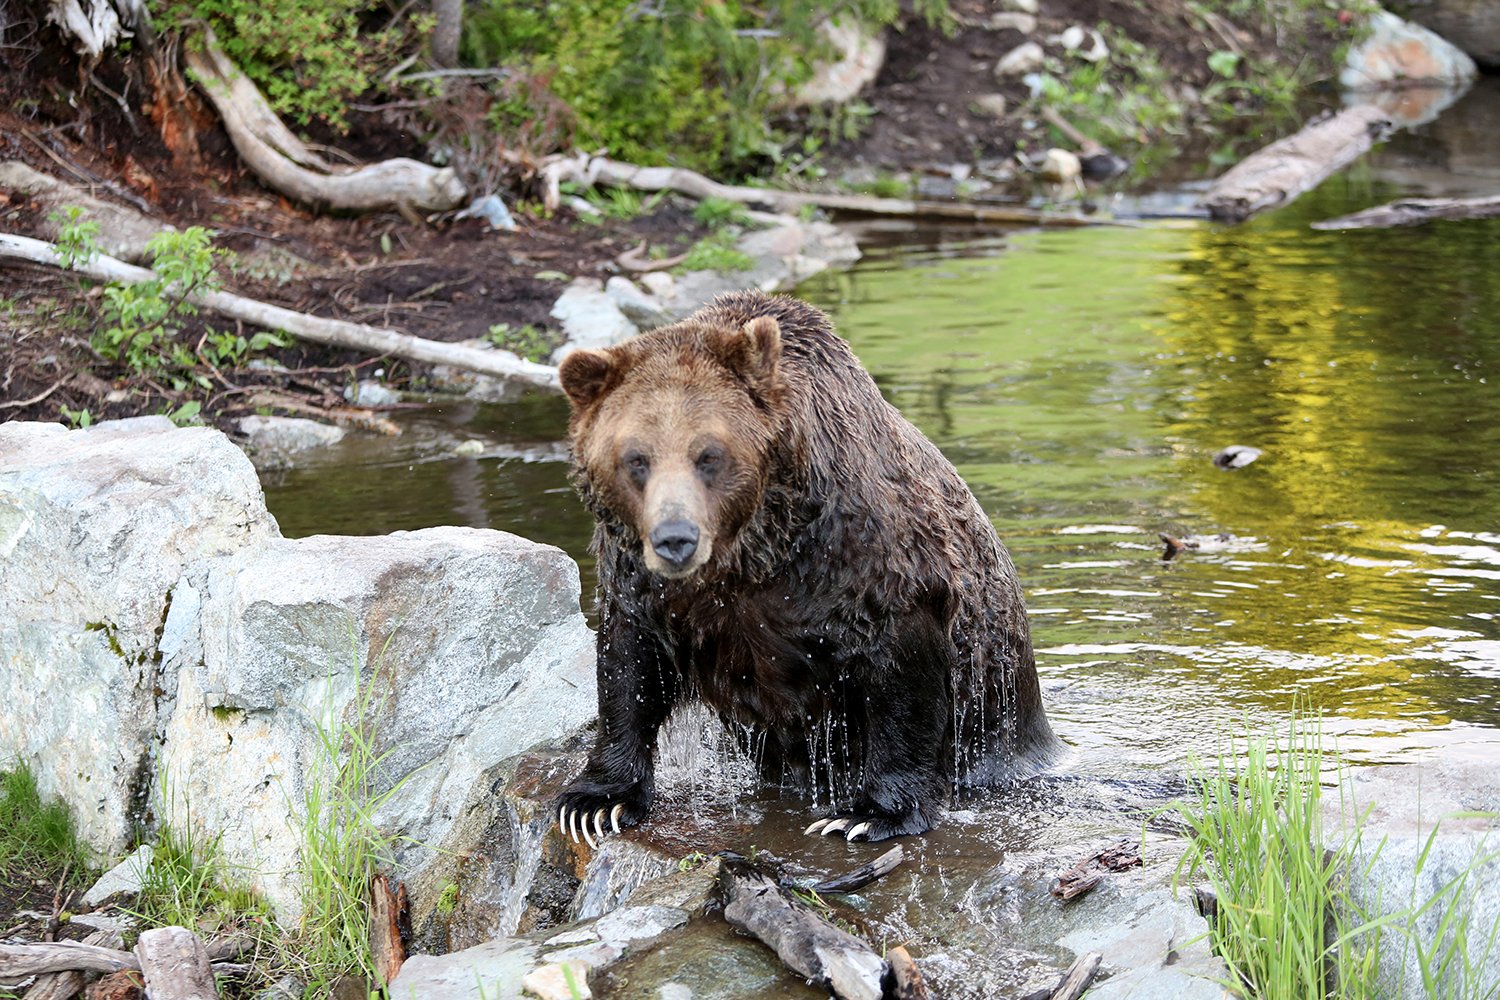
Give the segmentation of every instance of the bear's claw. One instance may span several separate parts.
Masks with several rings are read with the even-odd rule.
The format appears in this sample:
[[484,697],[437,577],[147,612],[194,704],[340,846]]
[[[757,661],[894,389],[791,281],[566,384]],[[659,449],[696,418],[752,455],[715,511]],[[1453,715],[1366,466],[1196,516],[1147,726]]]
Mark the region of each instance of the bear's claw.
[[600,807],[590,814],[586,811],[564,805],[559,807],[558,818],[558,826],[563,835],[570,837],[575,844],[579,842],[579,834],[591,849],[597,849],[598,843],[610,832],[617,834],[621,832],[620,816],[625,807],[623,803],[616,803],[608,811],[608,825],[606,826],[606,807]]
[[827,836],[841,833],[848,842],[885,840],[892,837],[923,833],[933,825],[926,819],[916,815],[893,818],[867,814],[853,813],[840,816],[830,816],[815,821],[806,828],[804,834],[811,835],[819,834]]

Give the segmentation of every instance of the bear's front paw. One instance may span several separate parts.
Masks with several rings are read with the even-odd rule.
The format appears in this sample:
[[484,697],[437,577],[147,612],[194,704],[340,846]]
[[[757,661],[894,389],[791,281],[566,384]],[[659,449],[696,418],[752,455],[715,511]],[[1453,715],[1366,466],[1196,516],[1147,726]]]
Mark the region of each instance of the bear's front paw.
[[624,827],[636,825],[647,815],[652,797],[650,785],[642,781],[613,783],[579,780],[563,792],[557,801],[558,824],[561,832],[578,843],[580,834],[592,849],[597,847],[596,837],[601,840],[607,831],[617,833]]
[[915,809],[904,815],[897,817],[857,812],[837,814],[815,821],[804,830],[807,835],[819,834],[827,836],[842,834],[847,841],[879,841],[899,836],[920,834],[926,832],[933,824],[920,809]]

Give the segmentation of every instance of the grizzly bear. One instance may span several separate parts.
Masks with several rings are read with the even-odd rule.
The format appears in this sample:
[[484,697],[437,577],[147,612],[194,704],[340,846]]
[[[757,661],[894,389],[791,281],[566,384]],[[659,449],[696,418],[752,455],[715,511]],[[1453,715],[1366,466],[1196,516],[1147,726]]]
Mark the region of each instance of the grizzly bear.
[[707,702],[742,740],[767,781],[828,792],[834,811],[807,831],[874,841],[928,830],[952,787],[995,784],[1037,769],[1057,747],[1043,712],[1023,602],[1011,561],[988,518],[952,465],[882,395],[823,313],[795,299],[752,292],[724,295],[687,319],[604,350],[577,350],[563,359],[559,380],[571,404],[570,439],[576,487],[597,521],[593,544],[599,563],[598,736],[584,770],[558,798],[563,831],[589,839],[642,821],[652,804],[656,735],[674,707],[691,698]]

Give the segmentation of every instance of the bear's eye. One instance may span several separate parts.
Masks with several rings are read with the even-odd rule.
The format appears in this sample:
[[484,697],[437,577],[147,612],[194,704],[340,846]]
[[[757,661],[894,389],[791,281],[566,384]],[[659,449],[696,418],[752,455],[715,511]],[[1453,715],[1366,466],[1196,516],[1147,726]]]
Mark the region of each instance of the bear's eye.
[[711,476],[721,468],[724,458],[724,453],[721,448],[711,447],[703,450],[696,460],[696,466],[700,473],[706,476]]
[[622,457],[622,463],[631,480],[637,485],[642,485],[648,476],[650,468],[650,459],[643,453],[631,450]]

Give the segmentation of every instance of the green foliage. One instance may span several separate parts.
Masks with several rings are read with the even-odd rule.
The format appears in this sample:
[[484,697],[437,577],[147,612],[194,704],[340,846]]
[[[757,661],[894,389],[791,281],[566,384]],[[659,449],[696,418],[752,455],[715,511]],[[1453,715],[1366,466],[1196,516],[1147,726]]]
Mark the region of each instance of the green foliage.
[[680,273],[698,270],[711,270],[723,273],[749,270],[755,264],[751,257],[735,247],[739,232],[737,227],[726,226],[700,240],[691,247],[684,259],[674,270]]
[[301,818],[302,917],[294,949],[308,984],[304,996],[321,998],[335,981],[346,974],[373,978],[366,893],[377,867],[390,865],[390,842],[374,823],[374,814],[401,786],[401,782],[381,792],[375,786],[378,769],[391,751],[377,751],[375,719],[385,708],[385,699],[377,695],[378,668],[363,675],[355,653],[355,696],[346,721],[335,719],[331,704],[316,721],[316,749],[297,808]]
[[1169,73],[1157,53],[1109,25],[1103,23],[1097,27],[1110,53],[1098,62],[1076,61],[1062,75],[1046,74],[1042,76],[1042,101],[1057,108],[1063,117],[1076,122],[1104,145],[1117,148],[1143,143],[1159,135],[1181,131],[1184,111]]
[[49,215],[49,220],[60,227],[56,243],[63,266],[72,269],[89,262],[102,252],[97,239],[100,232],[99,223],[84,219],[83,208],[76,206],[65,206]]
[[[855,17],[877,26],[893,23],[901,14],[896,0],[852,0],[848,2],[777,0],[759,4],[736,0],[705,4],[690,0],[664,0],[647,6],[632,0],[556,0],[540,5],[493,0],[470,9],[465,23],[465,52],[472,65],[509,65],[544,84],[573,110],[582,146],[605,147],[614,158],[645,163],[670,162],[711,172],[769,153],[779,144],[767,121],[784,94],[809,76],[811,62],[827,48],[817,25],[834,13]],[[944,0],[924,0],[918,11],[935,22],[948,16]]]
[[715,230],[728,225],[749,225],[750,218],[743,204],[725,199],[711,196],[698,203],[693,214],[696,221]]
[[[407,37],[395,27],[372,34],[360,34],[361,19],[381,6],[370,0],[196,0],[148,0],[153,20],[170,31],[205,23],[213,28],[223,50],[263,91],[274,109],[305,126],[318,117],[341,129],[346,127],[345,111],[348,101],[368,89],[380,68],[388,64]],[[411,23],[413,31],[424,34],[431,24],[425,19]]]
[[1207,64],[1211,71],[1220,76],[1230,78],[1234,77],[1241,61],[1240,54],[1227,50],[1216,50],[1207,57]]
[[151,239],[147,246],[157,278],[136,284],[112,283],[104,288],[103,323],[92,339],[93,347],[106,359],[120,362],[134,371],[150,371],[164,368],[169,360],[182,361],[173,355],[171,340],[179,331],[179,317],[197,314],[197,308],[184,297],[194,292],[218,289],[218,280],[213,268],[217,252],[210,244],[208,230],[195,226],[181,232],[164,231]]
[[87,848],[78,838],[71,813],[62,802],[43,802],[33,772],[26,763],[20,762],[0,773],[0,877],[14,878],[22,872],[50,880],[66,869],[78,875],[87,872],[90,866]]
[[59,408],[60,414],[68,423],[71,428],[86,429],[93,424],[93,417],[88,409],[73,410],[62,404]]
[[[652,212],[667,194],[661,191],[648,194],[632,189],[620,187],[596,187],[582,188],[582,197],[605,217],[621,221],[629,221]],[[577,193],[576,186],[566,185],[570,193]]]
[[243,883],[222,857],[219,836],[197,841],[191,831],[164,824],[159,831],[133,912],[150,926],[179,926],[206,932],[242,922],[247,918],[264,919],[269,916],[265,906]]
[[525,324],[513,329],[509,323],[500,323],[489,327],[488,339],[496,346],[514,353],[524,359],[540,363],[545,362],[561,341],[555,334],[531,324]]

